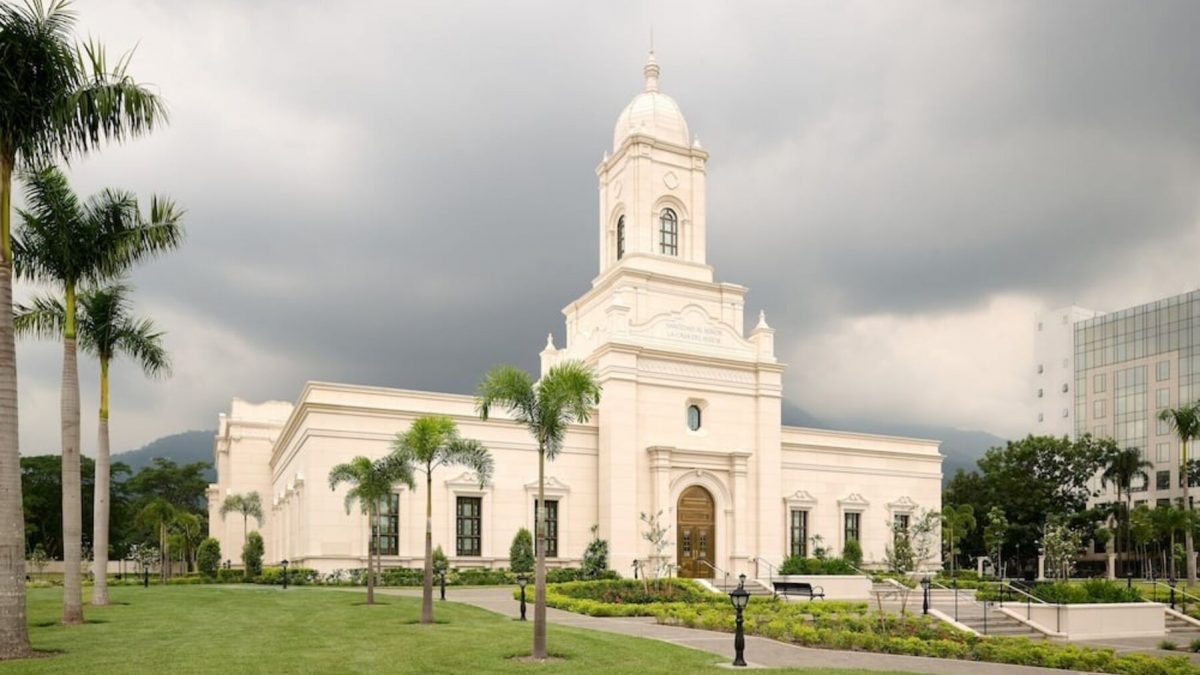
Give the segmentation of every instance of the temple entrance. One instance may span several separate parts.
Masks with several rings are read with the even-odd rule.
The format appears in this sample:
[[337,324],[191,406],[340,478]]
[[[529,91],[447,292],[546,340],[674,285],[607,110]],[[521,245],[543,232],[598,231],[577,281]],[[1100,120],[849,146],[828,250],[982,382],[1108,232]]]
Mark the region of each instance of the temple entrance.
[[684,490],[677,503],[677,560],[680,567],[679,574],[681,578],[714,578],[714,569],[710,566],[713,562],[715,547],[715,507],[713,497],[704,487],[692,486]]

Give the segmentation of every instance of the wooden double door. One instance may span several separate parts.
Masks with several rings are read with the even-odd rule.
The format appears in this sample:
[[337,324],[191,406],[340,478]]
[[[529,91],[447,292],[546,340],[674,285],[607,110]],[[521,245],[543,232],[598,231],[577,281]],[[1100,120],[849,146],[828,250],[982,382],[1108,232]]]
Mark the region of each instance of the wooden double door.
[[714,571],[708,564],[714,564],[715,540],[715,504],[711,494],[704,487],[692,486],[684,490],[677,503],[676,513],[677,517],[677,563],[680,567],[679,575],[684,578],[714,578]]

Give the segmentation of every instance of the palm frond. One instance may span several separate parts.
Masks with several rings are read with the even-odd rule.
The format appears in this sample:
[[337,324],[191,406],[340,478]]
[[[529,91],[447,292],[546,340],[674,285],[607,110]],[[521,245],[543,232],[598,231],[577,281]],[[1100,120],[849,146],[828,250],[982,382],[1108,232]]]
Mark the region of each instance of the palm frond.
[[528,424],[536,419],[538,401],[532,378],[525,371],[510,365],[500,365],[486,373],[476,392],[476,408],[482,419],[487,420],[493,407],[504,407],[521,423]]
[[46,161],[61,150],[61,142],[54,123],[55,115],[65,94],[74,88],[77,77],[76,62],[71,44],[76,16],[66,1],[54,0],[46,4],[36,0],[22,4],[0,3],[0,71],[0,138],[5,139],[0,148],[5,154],[4,161],[11,163],[18,161],[27,166]]
[[121,326],[117,338],[117,351],[124,352],[136,361],[146,375],[152,377],[168,377],[171,373],[171,365],[170,358],[162,344],[163,332],[157,331],[151,319],[131,320]]
[[39,339],[60,339],[63,333],[65,321],[65,309],[60,301],[50,296],[37,296],[27,305],[19,305],[14,308],[14,317],[13,321],[16,334],[20,337],[33,337]]
[[481,490],[490,481],[494,471],[494,460],[485,446],[477,440],[455,438],[443,449],[444,464],[465,466],[477,474]]

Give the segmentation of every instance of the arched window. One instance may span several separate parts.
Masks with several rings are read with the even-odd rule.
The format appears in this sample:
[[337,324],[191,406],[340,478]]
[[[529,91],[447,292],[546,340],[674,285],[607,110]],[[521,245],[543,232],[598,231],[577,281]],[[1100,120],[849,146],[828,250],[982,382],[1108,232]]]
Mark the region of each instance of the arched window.
[[620,260],[623,256],[625,252],[625,226],[624,217],[620,216],[617,223],[616,240],[616,251],[617,259]]
[[677,256],[678,246],[678,220],[675,212],[669,208],[664,208],[660,215],[660,254]]
[[701,426],[701,411],[699,406],[693,404],[688,407],[687,412],[687,424],[689,429],[693,431],[698,431]]

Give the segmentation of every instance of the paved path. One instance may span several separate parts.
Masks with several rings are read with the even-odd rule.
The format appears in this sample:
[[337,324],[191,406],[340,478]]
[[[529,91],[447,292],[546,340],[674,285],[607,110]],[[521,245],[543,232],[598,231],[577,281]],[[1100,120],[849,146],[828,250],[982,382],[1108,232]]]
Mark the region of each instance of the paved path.
[[[755,636],[746,636],[746,659],[752,666],[777,668],[798,667],[851,668],[874,670],[973,675],[1035,675],[1062,675],[1071,671],[944,659],[807,648]],[[651,618],[610,618],[581,615],[551,608],[547,610],[548,621],[553,624],[622,634],[659,640],[712,653],[731,661],[733,656],[732,634],[662,625]],[[447,588],[447,599],[475,606],[507,616],[517,616],[519,606],[512,598],[512,588],[491,588],[457,589]],[[377,589],[377,593],[404,595],[420,595],[420,589]]]

